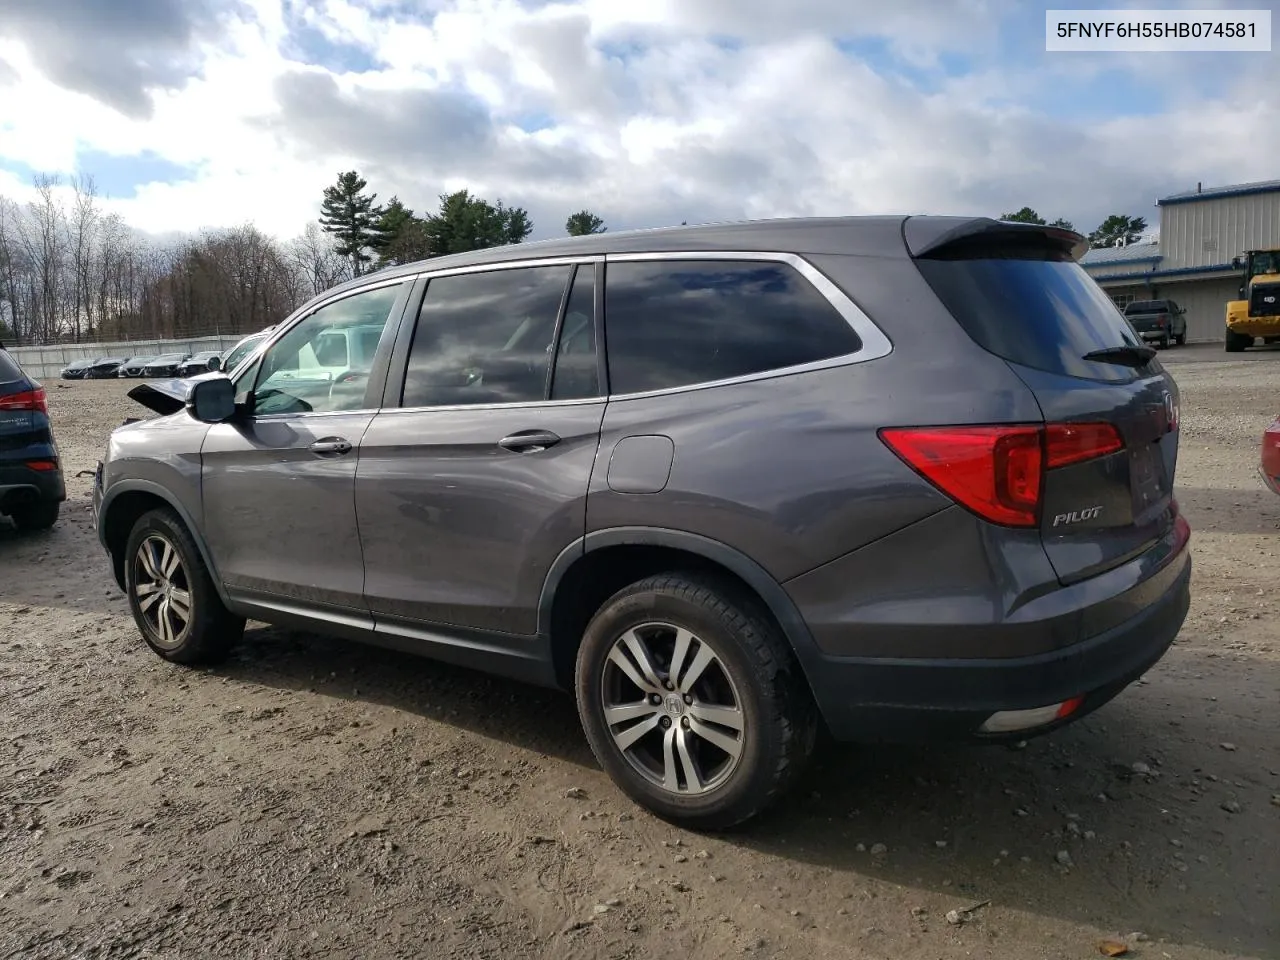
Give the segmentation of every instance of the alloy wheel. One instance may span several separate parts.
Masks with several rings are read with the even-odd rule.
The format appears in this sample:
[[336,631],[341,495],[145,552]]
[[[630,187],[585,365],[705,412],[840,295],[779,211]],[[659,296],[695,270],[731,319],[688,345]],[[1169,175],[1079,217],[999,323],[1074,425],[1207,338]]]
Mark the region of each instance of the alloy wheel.
[[151,534],[141,542],[134,559],[133,593],[142,617],[150,628],[156,643],[163,648],[170,649],[179,646],[189,631],[192,620],[192,597],[190,584],[179,551],[169,540],[157,534]]
[[720,655],[710,643],[678,625],[652,621],[626,630],[611,646],[601,678],[604,722],[614,743],[633,768],[653,784],[672,794],[701,795],[722,785],[736,768],[746,747],[747,724],[740,695]]

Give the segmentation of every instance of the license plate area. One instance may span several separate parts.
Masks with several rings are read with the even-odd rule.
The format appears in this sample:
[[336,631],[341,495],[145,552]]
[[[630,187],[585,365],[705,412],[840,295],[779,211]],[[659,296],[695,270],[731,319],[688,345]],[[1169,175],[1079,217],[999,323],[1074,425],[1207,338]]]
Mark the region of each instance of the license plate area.
[[1162,509],[1169,492],[1164,460],[1160,446],[1160,440],[1141,445],[1133,450],[1130,460],[1130,482],[1133,518],[1139,524],[1152,511]]

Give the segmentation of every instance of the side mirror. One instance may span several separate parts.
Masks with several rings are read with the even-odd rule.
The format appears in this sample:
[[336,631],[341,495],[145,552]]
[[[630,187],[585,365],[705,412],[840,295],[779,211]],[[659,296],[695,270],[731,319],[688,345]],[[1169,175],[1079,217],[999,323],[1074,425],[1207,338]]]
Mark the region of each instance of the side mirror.
[[221,370],[221,359],[218,357],[213,357],[208,361],[207,368],[210,372],[215,372]]
[[188,396],[187,409],[199,421],[210,424],[223,422],[231,418],[235,412],[235,384],[228,378],[217,378],[208,380],[197,381]]

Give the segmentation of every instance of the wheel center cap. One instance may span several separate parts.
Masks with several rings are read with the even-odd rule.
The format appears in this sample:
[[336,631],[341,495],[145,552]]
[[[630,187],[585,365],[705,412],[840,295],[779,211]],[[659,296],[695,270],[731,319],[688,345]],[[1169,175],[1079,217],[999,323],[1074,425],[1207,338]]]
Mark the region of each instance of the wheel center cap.
[[677,694],[670,694],[665,697],[664,704],[664,712],[673,717],[678,717],[684,714],[685,705],[681,696]]

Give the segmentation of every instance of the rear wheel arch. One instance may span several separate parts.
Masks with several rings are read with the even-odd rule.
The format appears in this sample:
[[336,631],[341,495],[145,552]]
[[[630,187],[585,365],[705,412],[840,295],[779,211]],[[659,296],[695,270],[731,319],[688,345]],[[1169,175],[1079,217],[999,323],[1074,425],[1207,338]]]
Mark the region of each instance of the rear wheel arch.
[[576,655],[586,625],[601,606],[618,590],[655,574],[675,572],[703,574],[715,578],[742,601],[754,605],[780,628],[794,653],[799,670],[812,694],[807,665],[819,652],[799,612],[780,584],[761,566],[735,548],[696,534],[658,528],[628,527],[595,531],[565,549],[555,561],[545,581],[539,605],[538,632],[549,640],[553,671],[559,686],[572,690]]

